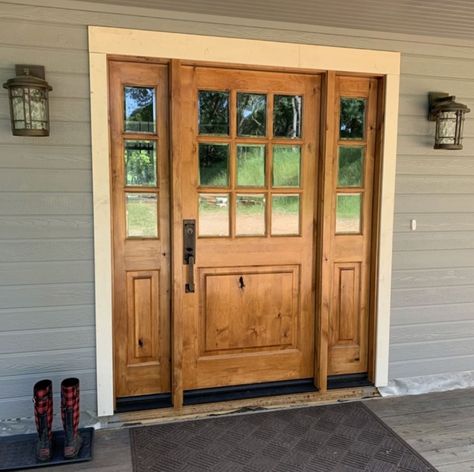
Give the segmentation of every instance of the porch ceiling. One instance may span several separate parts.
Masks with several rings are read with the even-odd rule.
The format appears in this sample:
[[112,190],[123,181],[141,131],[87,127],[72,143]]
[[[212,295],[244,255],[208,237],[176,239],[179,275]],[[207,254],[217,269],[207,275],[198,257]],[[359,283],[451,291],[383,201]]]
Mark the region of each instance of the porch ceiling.
[[351,0],[291,0],[236,0],[230,1],[210,0],[101,0],[96,3],[127,6],[153,8],[178,12],[207,14],[252,19],[286,22],[324,26],[423,35],[474,40],[474,2],[470,0]]

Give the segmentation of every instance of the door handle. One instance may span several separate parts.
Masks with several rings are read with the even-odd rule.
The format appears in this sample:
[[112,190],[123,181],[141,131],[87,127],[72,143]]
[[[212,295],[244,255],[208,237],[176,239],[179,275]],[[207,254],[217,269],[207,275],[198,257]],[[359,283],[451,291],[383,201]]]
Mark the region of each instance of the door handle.
[[195,292],[194,273],[194,267],[196,259],[196,243],[195,224],[195,220],[183,220],[183,261],[185,265],[188,265],[188,274],[187,281],[185,285],[185,293],[191,293]]

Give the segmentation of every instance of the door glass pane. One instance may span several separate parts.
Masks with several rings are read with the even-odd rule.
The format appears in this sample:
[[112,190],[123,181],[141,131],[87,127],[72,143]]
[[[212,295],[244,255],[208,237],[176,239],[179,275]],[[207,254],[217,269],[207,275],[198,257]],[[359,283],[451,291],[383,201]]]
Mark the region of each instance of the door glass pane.
[[127,237],[133,237],[154,238],[158,237],[158,198],[156,194],[152,193],[126,193],[126,215]]
[[301,137],[302,111],[302,96],[296,96],[274,95],[273,133],[275,137],[281,137],[296,138]]
[[239,136],[265,136],[266,132],[266,95],[261,94],[241,93],[237,93],[237,128]]
[[229,176],[228,166],[229,150],[229,146],[226,144],[199,144],[199,185],[203,186],[222,187],[228,186]]
[[131,186],[156,186],[157,182],[156,149],[156,142],[150,141],[126,140],[124,156],[125,162],[125,184]]
[[265,185],[265,145],[237,145],[237,186],[262,187]]
[[150,87],[125,87],[124,92],[124,131],[140,133],[142,132],[151,133],[156,133],[156,104],[155,89]]
[[240,236],[245,235],[252,235],[261,236],[265,235],[265,195],[260,195],[241,194],[237,196],[236,219],[236,234]]
[[299,227],[300,217],[300,195],[272,195],[272,226],[271,235],[298,235],[300,231]]
[[361,231],[361,205],[362,199],[360,193],[354,194],[337,194],[336,217],[336,233],[355,233],[359,234]]
[[229,92],[207,91],[199,91],[199,134],[216,135],[229,135]]
[[366,100],[361,98],[341,98],[340,105],[340,139],[349,139],[360,140],[364,138],[366,104]]
[[199,194],[199,236],[229,236],[229,194]]
[[291,146],[275,145],[273,148],[273,160],[272,183],[273,187],[300,187],[300,172],[301,150],[301,146]]
[[361,187],[363,179],[363,163],[364,147],[357,147],[341,146],[339,149],[338,178],[338,187]]

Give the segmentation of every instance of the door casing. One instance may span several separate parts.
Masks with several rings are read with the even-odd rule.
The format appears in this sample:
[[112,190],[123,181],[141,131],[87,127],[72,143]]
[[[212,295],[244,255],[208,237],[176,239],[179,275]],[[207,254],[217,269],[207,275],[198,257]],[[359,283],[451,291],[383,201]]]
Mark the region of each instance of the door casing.
[[[98,412],[100,416],[113,414],[112,349],[111,310],[111,279],[107,279],[106,275],[111,275],[110,207],[109,170],[103,156],[108,154],[109,145],[107,115],[107,54],[124,54],[129,56],[170,57],[181,59],[202,59],[218,61],[225,57],[226,63],[233,64],[251,63],[259,67],[288,68],[311,70],[341,70],[385,77],[385,117],[383,133],[380,140],[384,163],[381,174],[382,196],[379,206],[381,216],[378,246],[377,287],[376,353],[375,378],[376,385],[385,385],[388,378],[388,348],[392,230],[396,145],[399,76],[399,53],[364,51],[316,46],[307,46],[244,40],[232,40],[223,38],[201,37],[202,41],[194,36],[170,33],[118,30],[111,28],[89,27],[89,42],[92,102],[91,107],[93,154],[94,194],[95,211],[94,217],[96,288],[96,310],[98,397]],[[179,376],[173,375],[173,388],[179,390],[180,381]],[[174,336],[175,344],[180,342]],[[173,326],[174,332],[179,326]]]

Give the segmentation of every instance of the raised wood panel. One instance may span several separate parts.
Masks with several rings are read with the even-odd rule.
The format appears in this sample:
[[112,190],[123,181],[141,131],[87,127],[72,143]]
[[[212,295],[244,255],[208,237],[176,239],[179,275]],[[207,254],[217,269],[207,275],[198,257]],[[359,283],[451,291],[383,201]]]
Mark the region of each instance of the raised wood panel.
[[3,241],[0,245],[0,259],[4,262],[50,261],[87,260],[91,261],[93,258],[93,245],[91,239],[85,239],[81,240],[75,239],[52,239],[50,240],[29,240],[23,241],[13,240]]
[[159,321],[160,317],[159,308],[160,304],[159,299],[159,271],[129,271],[127,275],[128,330],[128,364],[131,365],[146,362],[159,362],[159,347],[158,343],[160,338]]
[[92,195],[87,191],[79,193],[35,193],[31,192],[11,193],[3,193],[0,199],[0,215],[18,216],[23,215],[87,215],[92,219]]
[[200,301],[201,309],[201,355],[236,352],[257,352],[262,349],[280,349],[290,346],[295,347],[298,309],[298,294],[299,280],[297,267],[271,267],[255,269],[238,267],[231,270],[202,270],[200,275],[202,300]]
[[73,305],[81,305],[92,304],[94,301],[94,288],[92,283],[71,283],[65,284],[50,284],[10,286],[0,287],[0,298],[2,301],[2,308],[25,308],[38,306]]
[[87,282],[92,283],[94,280],[94,270],[92,261],[70,261],[66,262],[6,262],[0,263],[0,279],[5,286],[12,285],[53,284],[62,284],[66,279],[68,283],[82,283]]
[[334,299],[334,315],[331,321],[333,325],[331,330],[332,336],[331,344],[333,347],[339,344],[347,344],[359,342],[359,333],[358,312],[360,308],[360,263],[353,264],[335,264],[334,271],[334,285],[333,289]]
[[83,326],[94,326],[95,322],[95,318],[94,305],[89,305],[64,306],[54,307],[40,307],[26,308],[0,309],[0,324],[2,332],[33,329],[68,328]]
[[0,333],[0,354],[7,354],[50,351],[51,347],[51,338],[55,339],[54,348],[59,350],[95,347],[95,330],[93,326],[88,327],[79,327],[63,329],[54,329],[47,330],[43,329],[30,331],[21,331]]
[[0,226],[2,230],[0,234],[0,240],[5,239],[30,239],[71,238],[80,238],[91,239],[93,231],[92,224],[92,220],[90,216],[26,216],[4,216],[0,218]]
[[470,267],[464,267],[462,268],[451,269],[405,270],[393,271],[392,276],[392,289],[407,288],[438,287],[461,286],[470,285],[474,280],[474,268]]

